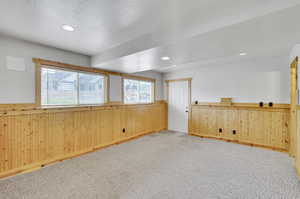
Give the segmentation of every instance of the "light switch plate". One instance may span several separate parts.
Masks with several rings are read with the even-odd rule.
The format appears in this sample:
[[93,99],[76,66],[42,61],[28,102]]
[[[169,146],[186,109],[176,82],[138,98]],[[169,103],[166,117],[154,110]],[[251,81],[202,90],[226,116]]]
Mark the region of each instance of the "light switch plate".
[[26,69],[25,61],[24,58],[14,57],[10,56],[6,56],[6,66],[8,70],[19,71],[25,71]]

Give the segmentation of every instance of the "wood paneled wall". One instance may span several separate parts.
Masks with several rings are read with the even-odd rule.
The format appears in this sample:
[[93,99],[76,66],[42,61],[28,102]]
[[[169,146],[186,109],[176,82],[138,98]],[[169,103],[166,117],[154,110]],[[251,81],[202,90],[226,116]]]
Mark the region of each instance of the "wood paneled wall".
[[288,151],[289,147],[289,133],[288,129],[289,115],[289,108],[263,108],[242,106],[238,107],[234,106],[225,106],[193,105],[191,109],[189,134],[205,137],[221,139],[252,145],[260,146],[274,149],[282,151]]
[[296,137],[295,135],[296,139],[297,139],[295,149],[296,147],[295,160],[295,165],[297,173],[299,179],[300,181],[300,107],[298,104],[297,109],[297,124],[296,122],[297,127],[296,131]]
[[5,111],[0,112],[0,177],[11,175],[56,161],[65,159],[101,148],[107,146],[128,140],[141,135],[166,129],[167,125],[167,117],[166,104],[160,103],[161,104],[141,105],[121,105],[97,107],[67,108],[40,109],[17,111]]

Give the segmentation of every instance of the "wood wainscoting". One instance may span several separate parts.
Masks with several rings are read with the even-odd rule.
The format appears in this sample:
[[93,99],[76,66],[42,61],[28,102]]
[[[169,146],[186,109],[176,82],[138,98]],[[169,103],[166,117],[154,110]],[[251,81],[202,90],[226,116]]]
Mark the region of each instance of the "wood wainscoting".
[[163,130],[167,128],[167,107],[165,103],[156,103],[158,104],[138,105],[116,105],[92,107],[55,108],[43,109],[31,109],[4,111],[0,112],[0,177],[3,177],[41,167],[47,164],[57,161],[66,159],[99,149],[114,144],[126,141],[142,135]]
[[300,181],[300,106],[298,105],[296,106],[297,110],[296,115],[297,115],[296,119],[297,123],[296,122],[297,127],[296,132],[296,136],[295,136],[297,140],[296,143],[295,150],[296,148],[295,159],[295,166],[297,173],[297,175]]
[[270,148],[274,150],[285,151],[289,151],[289,129],[288,125],[289,121],[289,106],[287,105],[261,108],[256,105],[244,104],[228,106],[223,106],[219,104],[211,105],[205,104],[207,105],[193,105],[191,108],[189,133],[192,135],[196,135],[201,137],[214,138],[250,145]]

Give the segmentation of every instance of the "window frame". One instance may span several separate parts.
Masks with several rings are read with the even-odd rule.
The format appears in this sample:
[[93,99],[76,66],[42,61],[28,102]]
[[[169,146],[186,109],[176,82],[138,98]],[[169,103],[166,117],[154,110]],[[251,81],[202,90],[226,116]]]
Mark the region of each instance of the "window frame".
[[[64,67],[41,64],[37,66],[36,73],[37,77],[36,78],[36,93],[37,91],[36,99],[37,97],[36,102],[38,106],[43,107],[72,107],[93,106],[99,106],[107,104],[109,100],[108,96],[109,84],[109,75],[101,72],[91,71],[88,67],[86,71],[84,68],[86,67],[80,67],[80,69],[75,69]],[[77,73],[77,104],[57,105],[53,104],[45,105],[42,104],[42,89],[41,85],[42,81],[42,70],[43,68],[47,69],[60,70],[60,71],[73,72]],[[79,79],[79,75],[80,73],[85,74],[89,74],[103,76],[104,80],[104,102],[102,103],[84,104],[80,104],[79,93],[80,88]]]
[[[132,76],[128,75],[123,75],[122,78],[122,103],[126,105],[145,104],[154,104],[156,100],[156,80],[151,78],[141,77]],[[146,82],[150,82],[152,85],[151,91],[152,90],[151,102],[147,103],[146,102],[132,103],[125,103],[125,92],[124,88],[125,84],[125,80],[133,80]]]

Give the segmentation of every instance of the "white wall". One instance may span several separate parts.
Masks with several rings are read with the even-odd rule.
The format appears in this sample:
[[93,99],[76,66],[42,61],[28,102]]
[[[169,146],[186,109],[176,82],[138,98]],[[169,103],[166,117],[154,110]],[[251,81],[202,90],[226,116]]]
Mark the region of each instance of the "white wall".
[[[274,68],[262,65],[263,66],[256,66],[252,68],[247,65],[247,67],[242,65],[238,67],[233,67],[227,66],[222,68],[221,66],[217,67],[211,67],[203,68],[195,67],[185,71],[177,71],[164,74],[164,80],[171,79],[192,77],[192,101],[209,102],[219,102],[221,97],[232,97],[235,102],[247,102],[256,103],[261,101],[265,102],[284,103],[289,103],[289,67],[287,63],[280,68]],[[267,70],[259,70],[259,68],[263,68]]]
[[289,59],[290,63],[294,60],[297,55],[300,59],[300,44],[296,44],[298,45],[295,45],[291,51]]
[[[2,35],[0,35],[0,104],[29,103],[35,103],[35,66],[31,58],[39,58],[82,66],[90,66],[90,57],[88,56],[75,53],[58,49],[25,41]],[[112,75],[110,77],[110,101],[122,101],[121,90],[122,86],[121,77]],[[161,73],[151,72],[143,72],[134,74],[137,75],[154,78],[157,80],[156,97],[157,100],[163,99],[163,90],[162,77]],[[15,71],[7,69],[6,58],[8,56],[15,57],[24,59],[26,68],[26,71]]]
[[110,101],[113,102],[121,102],[122,100],[122,80],[121,76],[111,75],[109,76],[110,80],[110,91],[109,89]]
[[[35,99],[35,66],[33,62],[32,63],[32,58],[40,58],[52,60],[61,62],[66,63],[86,66],[90,66],[90,57],[54,48],[36,44],[16,39],[6,36],[0,35],[0,103],[34,103]],[[17,71],[8,70],[6,66],[6,56],[10,56],[14,57],[23,58],[25,62],[26,70],[21,72]]]

